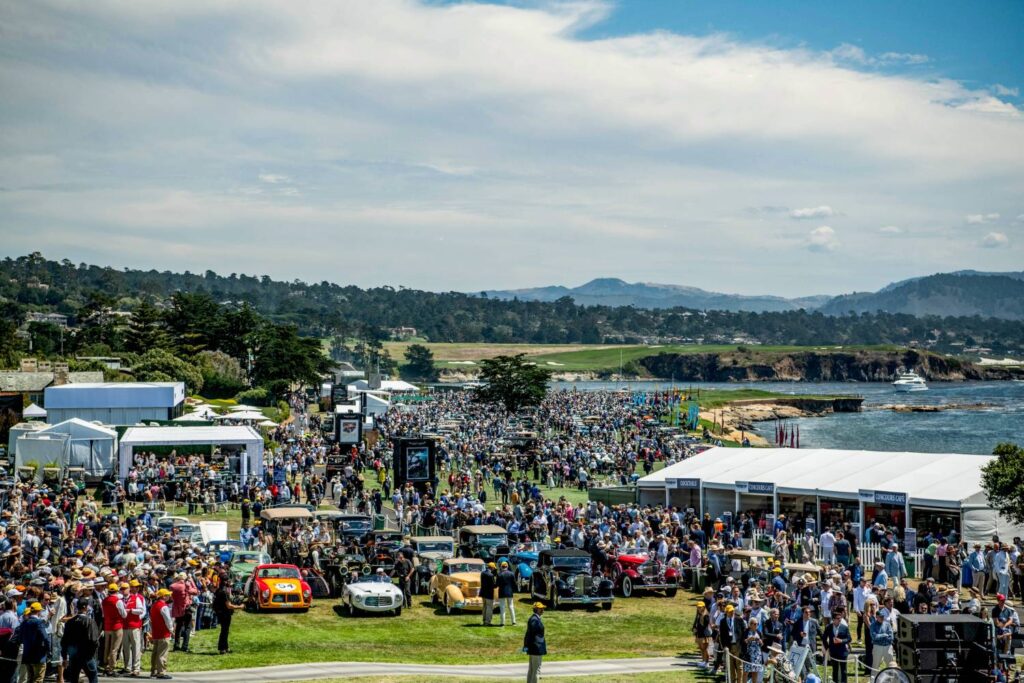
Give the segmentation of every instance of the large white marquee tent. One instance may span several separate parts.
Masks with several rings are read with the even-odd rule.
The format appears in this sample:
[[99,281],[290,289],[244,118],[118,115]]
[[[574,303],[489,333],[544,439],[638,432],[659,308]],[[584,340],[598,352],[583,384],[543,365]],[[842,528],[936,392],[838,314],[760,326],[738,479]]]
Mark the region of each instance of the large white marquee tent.
[[971,454],[888,452],[855,450],[770,448],[744,449],[718,447],[713,448],[641,478],[637,484],[640,503],[678,505],[717,515],[723,512],[751,509],[755,504],[778,517],[780,497],[796,497],[817,504],[819,525],[822,500],[837,501],[860,515],[853,515],[853,523],[865,523],[865,509],[875,505],[904,510],[902,519],[914,520],[913,511],[931,511],[959,518],[964,540],[989,540],[993,534],[1008,537],[1024,534],[996,513],[990,506],[981,486],[981,469],[994,457]]
[[249,475],[263,476],[263,464],[264,442],[262,436],[250,426],[183,426],[181,427],[132,427],[127,429],[120,441],[119,450],[119,477],[123,479],[127,478],[131,466],[134,449],[156,446],[244,446],[244,456],[240,460],[240,475],[244,481]]

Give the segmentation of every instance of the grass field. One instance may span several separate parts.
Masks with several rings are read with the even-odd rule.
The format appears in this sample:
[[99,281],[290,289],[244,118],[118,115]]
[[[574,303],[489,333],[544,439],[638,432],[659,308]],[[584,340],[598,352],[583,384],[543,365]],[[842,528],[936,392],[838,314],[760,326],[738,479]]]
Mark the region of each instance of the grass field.
[[[622,365],[659,353],[691,354],[736,352],[740,349],[735,345],[554,345],[465,343],[424,343],[434,355],[436,365],[441,368],[471,370],[479,360],[496,356],[524,353],[539,365],[555,371],[584,372],[615,371]],[[749,353],[760,355],[780,354],[807,351],[892,351],[900,347],[886,345],[862,346],[748,346]],[[409,345],[417,342],[385,342],[385,347],[400,364],[404,364],[404,352]]]
[[[423,595],[414,598],[414,606],[397,617],[371,615],[351,617],[336,609],[337,600],[318,600],[307,614],[236,613],[231,632],[231,654],[216,656],[218,630],[199,631],[192,639],[193,654],[171,653],[170,666],[172,672],[197,671],[327,661],[373,661],[436,664],[522,663],[520,651],[531,602],[526,595],[518,595],[516,606],[518,626],[482,627],[479,614],[449,615],[431,606]],[[544,616],[550,660],[668,656],[697,653],[689,632],[692,621],[694,596],[684,591],[672,599],[656,595],[617,600],[610,613],[581,607],[547,612]]]
[[[553,679],[560,683],[629,683],[678,683],[682,681],[693,681],[701,679],[713,680],[713,678],[697,669],[680,667],[679,671],[641,673],[625,675],[597,676],[559,676]],[[476,678],[399,675],[394,676],[323,679],[304,683],[410,683],[414,682],[419,683],[492,683],[503,679],[489,678]],[[542,668],[542,679],[546,677]]]

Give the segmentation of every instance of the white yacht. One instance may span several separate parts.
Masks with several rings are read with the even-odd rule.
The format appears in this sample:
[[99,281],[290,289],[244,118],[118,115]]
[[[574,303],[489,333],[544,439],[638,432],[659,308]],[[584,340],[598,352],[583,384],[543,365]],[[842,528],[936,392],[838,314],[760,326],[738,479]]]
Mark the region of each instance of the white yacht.
[[925,379],[920,376],[914,371],[899,372],[896,379],[892,384],[897,391],[902,391],[906,392],[915,391],[926,391],[928,388]]

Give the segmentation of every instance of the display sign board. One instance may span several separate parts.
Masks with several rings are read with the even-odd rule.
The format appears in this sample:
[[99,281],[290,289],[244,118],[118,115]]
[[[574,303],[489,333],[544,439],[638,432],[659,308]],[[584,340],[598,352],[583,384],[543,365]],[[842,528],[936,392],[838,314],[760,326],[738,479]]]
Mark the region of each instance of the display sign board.
[[666,488],[675,489],[700,489],[700,479],[690,478],[666,478]]
[[359,444],[362,440],[362,436],[363,416],[358,413],[340,413],[335,415],[335,439],[339,444],[348,445],[352,445]]
[[775,487],[774,483],[768,482],[735,482],[736,491],[742,494],[759,495],[773,495],[775,491]]
[[916,528],[905,528],[903,540],[904,542],[904,552],[907,554],[912,554],[916,552],[917,548],[917,533]]
[[395,490],[407,482],[411,482],[419,487],[435,481],[436,463],[436,443],[434,439],[426,438],[398,438],[394,441],[393,462]]

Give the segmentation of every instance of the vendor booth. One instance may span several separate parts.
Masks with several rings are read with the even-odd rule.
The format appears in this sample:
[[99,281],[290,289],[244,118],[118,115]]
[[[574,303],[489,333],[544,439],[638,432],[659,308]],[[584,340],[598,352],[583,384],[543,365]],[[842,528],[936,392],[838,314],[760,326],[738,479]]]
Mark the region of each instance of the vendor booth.
[[167,426],[163,427],[130,427],[119,442],[119,478],[126,479],[132,464],[134,451],[157,447],[189,447],[202,446],[215,447],[234,452],[238,455],[225,457],[229,474],[238,476],[244,480],[251,476],[261,477],[263,473],[264,440],[256,430],[248,426]]

